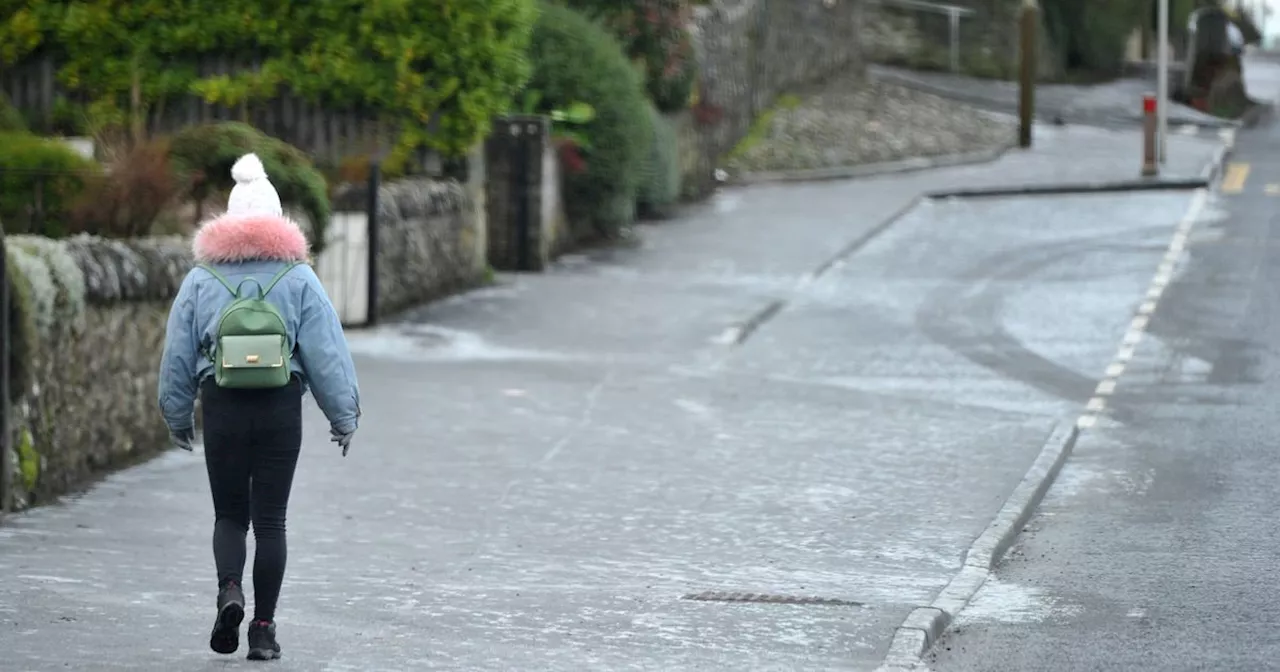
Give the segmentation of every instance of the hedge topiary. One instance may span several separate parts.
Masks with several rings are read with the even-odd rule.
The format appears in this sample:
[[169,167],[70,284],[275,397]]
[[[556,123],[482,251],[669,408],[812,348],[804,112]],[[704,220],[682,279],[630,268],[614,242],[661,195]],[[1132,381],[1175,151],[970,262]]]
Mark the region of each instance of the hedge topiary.
[[539,93],[539,113],[568,107],[583,102],[595,109],[595,118],[578,128],[590,144],[580,149],[586,162],[582,170],[566,170],[565,197],[570,223],[580,237],[614,237],[634,221],[637,191],[640,184],[651,134],[648,105],[637,73],[626,58],[618,41],[600,26],[574,10],[555,5],[545,5],[535,28],[529,52],[534,70],[528,88]]
[[231,189],[235,184],[231,176],[231,167],[244,154],[252,152],[259,156],[271,181],[285,206],[293,205],[301,209],[310,221],[312,246],[317,251],[324,248],[324,232],[331,214],[331,206],[324,177],[313,165],[305,153],[246,124],[233,121],[187,127],[170,139],[170,159],[174,169],[194,200],[201,204],[214,195]]
[[4,221],[8,233],[34,232],[53,237],[61,237],[67,234],[71,209],[88,182],[102,174],[98,164],[82,156],[61,142],[22,133],[0,133],[0,184],[0,221]]
[[[463,154],[488,133],[491,117],[506,110],[529,74],[524,54],[536,14],[536,0],[471,0],[425,1],[309,0],[305,2],[261,2],[257,0],[46,0],[38,3],[0,2],[12,11],[0,13],[0,67],[12,64],[38,50],[57,55],[60,81],[78,99],[84,99],[94,123],[136,125],[158,107],[180,105],[192,94],[239,112],[272,101],[287,89],[314,103],[346,109],[357,108],[401,127],[403,144],[428,146],[450,155]],[[221,61],[242,65],[251,58],[257,67],[203,75],[200,66]],[[431,133],[425,127],[433,117],[438,123]]]
[[646,165],[638,196],[641,214],[650,217],[667,217],[670,209],[678,200],[681,194],[682,180],[678,135],[674,127],[654,106],[649,105],[652,132]]

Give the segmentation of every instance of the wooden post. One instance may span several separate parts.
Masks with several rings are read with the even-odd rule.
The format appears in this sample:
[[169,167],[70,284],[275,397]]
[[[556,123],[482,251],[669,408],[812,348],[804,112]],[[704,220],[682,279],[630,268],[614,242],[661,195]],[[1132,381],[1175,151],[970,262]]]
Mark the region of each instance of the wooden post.
[[1019,92],[1019,147],[1028,148],[1032,146],[1032,131],[1035,107],[1036,55],[1037,49],[1036,40],[1039,24],[1039,11],[1036,0],[1024,0],[1020,11]]

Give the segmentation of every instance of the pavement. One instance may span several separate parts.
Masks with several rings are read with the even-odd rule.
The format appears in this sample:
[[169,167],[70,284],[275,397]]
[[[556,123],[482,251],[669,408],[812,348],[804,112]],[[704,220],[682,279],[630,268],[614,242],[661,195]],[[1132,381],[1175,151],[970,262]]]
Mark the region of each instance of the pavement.
[[[1119,128],[1128,128],[1143,123],[1142,102],[1145,95],[1156,93],[1154,71],[1150,76],[1128,77],[1100,84],[1037,84],[1035,91],[1035,115],[1037,120],[1048,123],[1058,119],[1067,124]],[[964,102],[979,108],[1016,115],[1018,109],[1019,89],[1017,82],[981,78],[944,72],[917,71],[894,66],[874,65],[868,67],[872,75],[879,79]],[[1171,100],[1168,121],[1171,126],[1186,126],[1212,129],[1236,126],[1235,122],[1216,117]],[[1274,59],[1250,55],[1244,67],[1247,71],[1255,62],[1261,67],[1270,66]]]
[[[349,458],[338,457],[319,414],[311,407],[290,514],[290,563],[279,614],[284,670],[769,670],[876,669],[907,613],[933,600],[1032,464],[1049,429],[1088,401],[1192,196],[1184,192],[918,201],[926,190],[1132,174],[1140,164],[1133,133],[1069,128],[1038,131],[1036,148],[988,164],[867,180],[729,190],[671,222],[645,228],[642,246],[567,257],[546,275],[503,276],[497,285],[425,307],[379,329],[349,334],[361,378],[366,413]],[[112,476],[82,495],[7,519],[0,532],[0,659],[5,670],[227,670],[249,666],[241,657],[217,657],[206,645],[214,597],[209,496],[199,449],[195,455],[175,452]],[[1221,148],[1216,137],[1176,136],[1170,144],[1170,173],[1200,174]]]
[[1104,400],[1097,424],[1083,433],[1072,456],[1018,545],[929,657],[927,668],[941,672],[988,670],[1280,670],[1280,638],[1276,631],[1275,605],[1280,596],[1275,559],[1280,553],[1280,526],[1274,513],[1280,502],[1280,464],[1275,455],[1276,418],[1280,416],[1280,361],[1274,344],[1280,341],[1280,250],[1276,206],[1280,191],[1280,129],[1273,122],[1241,132],[1223,179],[1194,223],[1183,255],[1141,339]]

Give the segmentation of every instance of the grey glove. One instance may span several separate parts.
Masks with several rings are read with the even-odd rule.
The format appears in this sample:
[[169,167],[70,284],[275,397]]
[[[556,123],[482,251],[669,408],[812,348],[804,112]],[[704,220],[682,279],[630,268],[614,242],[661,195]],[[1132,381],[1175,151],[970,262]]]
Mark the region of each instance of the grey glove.
[[175,446],[189,452],[193,452],[194,429],[190,427],[180,430],[170,430],[170,436],[171,440]]
[[331,440],[341,446],[342,450],[342,454],[345,458],[348,452],[351,439],[354,434],[354,430],[347,433],[343,433],[331,428]]

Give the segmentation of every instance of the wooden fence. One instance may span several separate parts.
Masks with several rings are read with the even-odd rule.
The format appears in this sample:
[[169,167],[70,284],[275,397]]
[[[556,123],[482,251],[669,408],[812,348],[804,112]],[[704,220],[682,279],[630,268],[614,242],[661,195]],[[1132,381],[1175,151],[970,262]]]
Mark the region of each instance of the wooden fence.
[[[366,111],[355,109],[335,109],[315,104],[295,95],[284,93],[273,100],[251,104],[245,109],[209,104],[193,93],[154,105],[148,114],[147,127],[151,134],[168,134],[191,125],[213,121],[240,120],[307,152],[317,161],[335,165],[346,157],[370,153],[394,140],[394,128]],[[17,109],[46,131],[54,125],[56,101],[61,97],[73,102],[79,101],[77,94],[66,90],[57,79],[57,64],[49,57],[38,57],[0,71],[0,89]],[[199,76],[233,74],[255,66],[238,64],[228,57],[201,58],[197,65]]]

